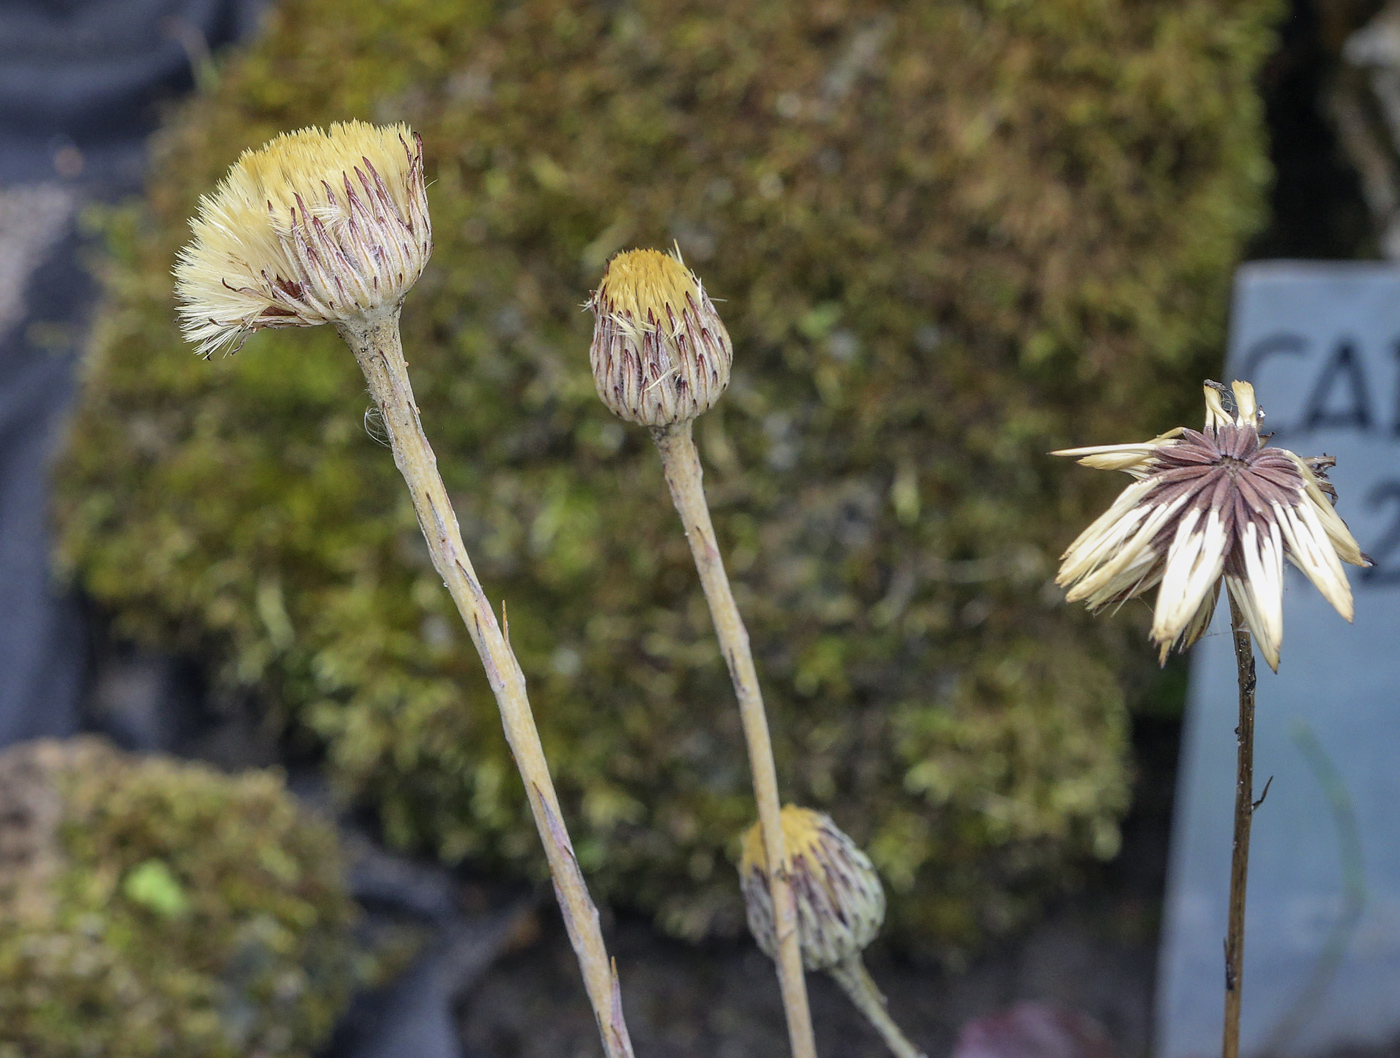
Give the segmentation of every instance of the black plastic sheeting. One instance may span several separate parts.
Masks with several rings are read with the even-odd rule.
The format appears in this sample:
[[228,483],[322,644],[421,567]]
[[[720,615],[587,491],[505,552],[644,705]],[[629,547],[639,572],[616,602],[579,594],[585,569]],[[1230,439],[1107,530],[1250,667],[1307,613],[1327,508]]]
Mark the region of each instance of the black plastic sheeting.
[[[72,214],[86,201],[115,199],[140,191],[147,140],[165,107],[190,88],[212,51],[251,32],[266,0],[0,0],[0,197],[45,186],[69,193],[73,207],[57,237],[39,245],[5,232],[6,211],[0,208],[0,253],[28,246],[19,320],[0,319],[0,746],[38,737],[74,735],[82,724],[90,638],[82,606],[52,573],[49,469],[75,389],[75,374],[97,288],[83,261],[92,250],[75,231]],[[357,852],[348,882],[370,918],[410,916],[431,924],[435,939],[399,982],[378,994],[358,997],[322,1058],[463,1058],[452,1013],[453,1002],[495,958],[520,909],[467,918],[455,907],[455,883],[448,872],[372,850],[346,833]],[[155,660],[156,675],[124,723],[88,717],[130,749],[179,751],[179,729],[190,709],[160,676],[170,664]],[[22,225],[24,209],[11,207],[9,221]]]
[[[251,32],[264,5],[261,0],[0,0],[0,184],[44,181],[63,175],[109,184],[115,180],[131,184],[140,179],[143,138],[156,126],[162,105],[193,86],[194,70],[216,48]],[[55,171],[55,154],[75,147],[84,155],[81,173],[70,154]]]
[[75,602],[59,594],[50,574],[47,463],[73,390],[74,349],[39,348],[28,338],[37,322],[78,325],[91,299],[91,280],[77,264],[77,242],[70,234],[31,275],[27,289],[29,313],[0,340],[0,745],[42,736],[71,734],[77,729],[86,640],[82,616]]
[[[214,49],[253,28],[261,4],[247,0],[0,0],[0,191],[39,184],[62,184],[77,200],[114,198],[139,189],[146,141],[163,107],[193,85],[195,68]],[[35,252],[23,290],[21,318],[0,330],[0,746],[32,737],[71,734],[78,727],[87,638],[77,603],[61,594],[50,573],[47,470],[74,390],[74,369],[96,290],[82,262],[84,249],[69,220],[58,241]]]

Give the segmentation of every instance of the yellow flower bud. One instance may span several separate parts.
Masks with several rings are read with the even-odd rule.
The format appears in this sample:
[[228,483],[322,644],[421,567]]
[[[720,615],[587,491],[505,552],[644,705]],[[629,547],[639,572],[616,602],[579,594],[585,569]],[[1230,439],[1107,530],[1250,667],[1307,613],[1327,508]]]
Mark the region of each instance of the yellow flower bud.
[[587,307],[595,314],[595,329],[590,356],[597,392],[605,404],[620,418],[655,429],[688,422],[713,406],[729,383],[733,349],[726,328],[697,277],[675,256],[644,249],[621,252],[611,259]]
[[[787,872],[797,905],[800,944],[805,968],[809,970],[830,970],[858,955],[875,938],[884,919],[886,904],[882,886],[870,859],[824,813],[789,805],[781,813]],[[749,927],[762,951],[774,958],[777,944],[765,851],[759,826],[755,823],[744,835],[740,874]]]

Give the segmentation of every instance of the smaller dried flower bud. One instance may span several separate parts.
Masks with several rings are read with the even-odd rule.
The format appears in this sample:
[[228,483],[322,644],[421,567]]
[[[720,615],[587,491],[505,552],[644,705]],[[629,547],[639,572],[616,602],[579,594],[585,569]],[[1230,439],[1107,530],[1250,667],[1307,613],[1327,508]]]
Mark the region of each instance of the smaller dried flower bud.
[[726,329],[698,278],[675,256],[644,249],[621,252],[612,258],[587,306],[595,314],[595,328],[590,357],[597,393],[610,410],[623,419],[649,427],[664,427],[690,421],[713,406],[729,383],[733,349]]
[[[781,811],[787,873],[796,901],[800,946],[806,970],[829,970],[860,954],[876,936],[885,916],[886,902],[882,886],[870,859],[824,813],[787,805]],[[778,949],[765,852],[760,827],[756,822],[744,835],[740,874],[749,927],[761,950],[774,959]]]
[[395,310],[424,269],[433,247],[425,190],[421,141],[405,124],[383,127],[355,121],[284,133],[256,150],[246,150],[212,194],[202,197],[198,216],[191,221],[193,240],[181,250],[174,273],[181,329],[202,355],[239,344],[250,333],[261,328],[351,323],[376,313]]

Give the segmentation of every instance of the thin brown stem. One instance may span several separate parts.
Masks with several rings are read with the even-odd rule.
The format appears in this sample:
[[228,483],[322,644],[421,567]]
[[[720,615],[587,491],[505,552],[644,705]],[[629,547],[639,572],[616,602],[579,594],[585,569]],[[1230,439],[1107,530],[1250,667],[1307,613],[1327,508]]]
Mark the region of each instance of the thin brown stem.
[[737,695],[749,758],[770,883],[778,945],[777,966],[793,1058],[817,1058],[803,970],[795,901],[787,874],[777,778],[768,725],[747,632],[736,605],[719,550],[703,489],[702,469],[692,435],[691,422],[652,431],[660,452],[666,480],[689,542],[715,629]]
[[572,847],[527,696],[524,675],[484,593],[462,541],[456,517],[419,418],[400,341],[396,312],[338,327],[363,370],[371,396],[380,410],[397,466],[405,480],[435,568],[443,578],[478,651],[500,711],[506,738],[523,781],[530,808],[545,851],[567,932],[573,945],[608,1058],[632,1058],[633,1052],[622,1011],[618,978],[603,941],[597,909],[592,901]]
[[885,998],[869,974],[860,955],[856,955],[827,971],[877,1031],[896,1058],[926,1058],[925,1054],[909,1040],[889,1015]]
[[1239,721],[1237,729],[1237,776],[1235,796],[1234,831],[1228,917],[1228,928],[1225,944],[1225,1016],[1222,1052],[1224,1058],[1238,1058],[1245,928],[1245,913],[1250,832],[1255,805],[1253,797],[1253,753],[1256,673],[1251,637],[1238,606],[1231,596],[1230,606],[1233,637],[1237,666],[1239,701]]

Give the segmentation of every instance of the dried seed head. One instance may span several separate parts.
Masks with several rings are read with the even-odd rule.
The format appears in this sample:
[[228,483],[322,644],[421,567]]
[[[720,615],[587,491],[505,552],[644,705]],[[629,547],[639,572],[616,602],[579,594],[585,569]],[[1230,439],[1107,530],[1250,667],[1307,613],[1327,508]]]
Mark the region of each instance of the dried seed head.
[[[870,859],[823,813],[787,805],[781,811],[787,873],[795,898],[803,963],[807,970],[827,970],[859,954],[877,935],[884,918],[886,904],[882,886]],[[776,958],[777,942],[766,857],[759,823],[755,823],[744,835],[740,874],[749,927],[760,948],[771,958]]]
[[1138,480],[1065,551],[1056,583],[1068,588],[1068,601],[1084,599],[1092,611],[1119,604],[1159,585],[1151,634],[1164,661],[1172,646],[1185,650],[1203,634],[1213,613],[1222,577],[1270,667],[1277,670],[1282,634],[1283,560],[1293,561],[1347,621],[1353,616],[1353,600],[1342,564],[1370,565],[1333,506],[1337,494],[1325,476],[1331,459],[1305,459],[1289,451],[1268,446],[1258,432],[1262,416],[1249,383],[1235,381],[1229,393],[1218,383],[1205,383],[1206,421],[1203,433],[1181,427],[1146,442],[1057,451],[1093,468],[1122,470]]
[[421,140],[404,124],[380,127],[353,121],[281,134],[257,150],[246,150],[214,192],[201,198],[198,216],[191,221],[193,240],[181,250],[175,270],[178,313],[184,335],[205,355],[240,344],[250,332],[263,328],[344,323],[396,307],[422,273],[433,247],[426,201]]
[[587,306],[595,314],[595,329],[590,356],[597,392],[605,404],[620,418],[649,427],[663,427],[690,421],[713,406],[728,384],[732,361],[732,346],[726,329],[698,278],[675,256],[644,249],[621,252],[612,258]]

